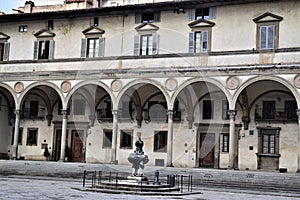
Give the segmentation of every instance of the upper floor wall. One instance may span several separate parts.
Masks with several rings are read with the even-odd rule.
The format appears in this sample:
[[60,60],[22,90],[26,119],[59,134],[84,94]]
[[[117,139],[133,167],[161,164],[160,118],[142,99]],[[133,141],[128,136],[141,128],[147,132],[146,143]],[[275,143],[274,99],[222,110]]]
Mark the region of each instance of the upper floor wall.
[[[203,60],[198,64],[207,65],[230,65],[229,59],[234,65],[245,64],[266,64],[260,63],[259,53],[277,53],[278,60],[269,60],[265,63],[277,62],[284,57],[282,53],[287,53],[288,60],[283,58],[282,63],[297,62],[300,46],[300,37],[297,23],[300,18],[300,1],[277,1],[270,3],[254,3],[203,8],[196,9],[170,10],[137,10],[126,15],[117,14],[99,15],[95,14],[85,17],[68,16],[63,18],[43,19],[36,19],[25,21],[1,22],[0,31],[0,42],[1,60],[5,61],[63,59],[105,57],[140,56],[144,58],[148,56],[177,54],[183,57],[188,56],[200,56]],[[236,61],[232,60],[235,55],[240,56]],[[5,42],[10,44],[5,46]]]

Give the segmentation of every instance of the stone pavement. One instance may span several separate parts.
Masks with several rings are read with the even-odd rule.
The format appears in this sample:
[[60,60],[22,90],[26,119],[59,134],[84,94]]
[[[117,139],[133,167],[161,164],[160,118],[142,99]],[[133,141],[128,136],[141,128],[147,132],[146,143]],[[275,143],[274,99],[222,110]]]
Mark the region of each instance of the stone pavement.
[[[214,169],[190,168],[176,168],[149,166],[145,166],[144,174],[153,175],[156,170],[159,170],[161,176],[165,176],[169,174],[188,175],[192,175],[194,186],[200,188],[206,188],[210,190],[219,189],[225,190],[229,189],[244,190],[260,193],[265,193],[269,192],[274,193],[284,193],[300,197],[300,174],[284,173],[249,171],[220,170]],[[131,172],[132,170],[130,165],[119,165],[101,164],[79,163],[56,162],[38,161],[23,161],[19,160],[15,161],[9,160],[0,160],[0,177],[27,176],[51,179],[54,180],[63,178],[68,179],[70,178],[76,180],[77,182],[81,182],[84,170],[91,171],[102,171],[125,172]]]

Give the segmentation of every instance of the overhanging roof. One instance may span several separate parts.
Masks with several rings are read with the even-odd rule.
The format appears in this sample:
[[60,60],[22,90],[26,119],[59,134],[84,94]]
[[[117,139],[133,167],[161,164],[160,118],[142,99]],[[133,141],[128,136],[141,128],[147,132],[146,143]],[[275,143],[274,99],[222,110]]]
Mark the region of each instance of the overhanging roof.
[[281,1],[279,0],[190,0],[182,1],[170,1],[155,3],[139,4],[119,6],[109,7],[105,7],[85,9],[70,10],[58,11],[52,11],[32,13],[10,14],[0,15],[0,22],[11,22],[26,21],[46,19],[76,18],[81,17],[97,16],[112,15],[127,15],[131,13],[155,10],[156,11],[168,10],[172,10],[179,7],[182,8],[191,8],[204,7],[226,5],[244,4],[251,3],[264,2],[268,2]]

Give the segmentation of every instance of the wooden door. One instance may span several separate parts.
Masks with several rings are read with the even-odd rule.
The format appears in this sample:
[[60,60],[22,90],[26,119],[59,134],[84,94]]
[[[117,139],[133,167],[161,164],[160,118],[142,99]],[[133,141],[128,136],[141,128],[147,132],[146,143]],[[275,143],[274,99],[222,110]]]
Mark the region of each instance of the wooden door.
[[215,142],[215,134],[211,133],[201,133],[200,136],[200,145],[199,162],[199,166],[202,167],[206,167],[213,168],[214,166],[214,162],[215,158],[214,154]]
[[72,156],[71,161],[76,162],[82,162],[83,160],[83,144],[84,132],[79,130],[73,130],[72,133],[72,152],[71,150]]
[[61,143],[61,137],[62,133],[61,130],[57,130],[56,133],[55,147],[55,151],[54,160],[57,161],[60,159]]

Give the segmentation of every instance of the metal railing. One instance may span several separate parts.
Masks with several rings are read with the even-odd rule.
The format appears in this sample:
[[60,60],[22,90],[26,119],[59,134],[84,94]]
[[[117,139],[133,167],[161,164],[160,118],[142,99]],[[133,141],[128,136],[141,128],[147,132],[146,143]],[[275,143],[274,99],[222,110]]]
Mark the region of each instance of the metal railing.
[[156,175],[152,174],[141,176],[134,177],[141,180],[131,185],[125,183],[128,181],[128,177],[132,177],[130,173],[123,172],[91,171],[84,171],[83,178],[83,187],[88,187],[95,188],[104,186],[105,184],[109,184],[109,187],[116,190],[120,188],[125,185],[129,187],[130,186],[132,191],[133,190],[146,192],[148,188],[152,185],[156,185],[156,187],[164,188],[163,192],[180,191],[181,193],[188,192],[192,192],[193,186],[193,180],[192,175],[175,175],[171,174],[166,176],[164,175],[157,177]]

